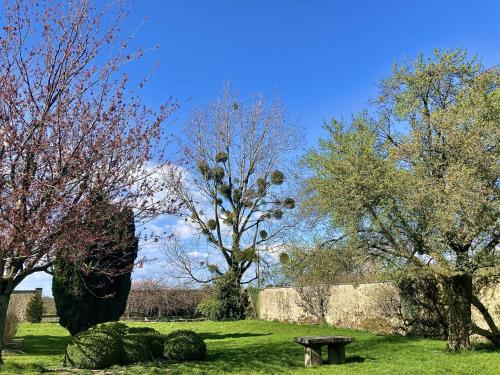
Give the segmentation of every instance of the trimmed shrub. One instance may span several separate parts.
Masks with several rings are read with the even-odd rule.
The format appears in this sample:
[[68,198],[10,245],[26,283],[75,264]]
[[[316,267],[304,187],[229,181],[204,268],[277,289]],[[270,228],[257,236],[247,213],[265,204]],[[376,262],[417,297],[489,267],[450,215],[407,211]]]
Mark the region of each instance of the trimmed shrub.
[[43,302],[40,293],[36,292],[31,297],[27,305],[26,310],[26,320],[31,323],[39,323],[42,321],[43,309]]
[[110,322],[106,323],[102,323],[95,326],[91,328],[92,330],[97,331],[101,331],[107,334],[113,335],[117,336],[121,338],[122,337],[127,333],[129,329],[126,324],[119,322]]
[[142,335],[146,340],[153,358],[158,359],[162,357],[164,348],[165,336],[156,330],[149,327],[130,327],[127,332],[128,335]]
[[104,330],[93,329],[76,334],[66,348],[65,364],[73,367],[85,369],[101,369],[119,363],[123,355],[123,345],[122,338],[118,335],[114,334],[110,334]]
[[139,334],[128,334],[122,337],[123,343],[123,357],[121,363],[125,364],[129,364],[139,362],[144,362],[152,360],[153,356],[152,352],[150,348],[149,337],[147,334]]
[[88,369],[98,369],[110,366],[116,364],[129,364],[139,362],[143,362],[161,358],[163,356],[165,336],[151,327],[127,327],[124,323],[118,322],[111,322],[97,325],[84,332],[77,334],[67,347],[67,352],[65,361],[69,366]]
[[172,361],[181,361],[200,360],[204,358],[206,353],[206,344],[200,335],[193,331],[189,330],[178,330],[169,334],[165,337],[164,352],[165,358]]

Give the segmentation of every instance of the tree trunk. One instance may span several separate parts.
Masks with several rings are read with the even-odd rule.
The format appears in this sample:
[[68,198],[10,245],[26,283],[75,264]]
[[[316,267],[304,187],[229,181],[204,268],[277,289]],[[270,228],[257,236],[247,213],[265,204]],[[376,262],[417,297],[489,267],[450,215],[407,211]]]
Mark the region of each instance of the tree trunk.
[[12,293],[9,292],[5,293],[0,293],[0,365],[3,364],[2,356],[2,352],[4,345],[3,339],[6,322],[7,312],[11,294]]
[[449,277],[446,281],[446,290],[448,310],[447,312],[448,328],[448,340],[447,345],[449,350],[457,351],[460,350],[471,350],[470,337],[470,333],[472,329],[471,309],[472,293],[472,276],[465,274],[460,274]]
[[491,343],[497,347],[500,347],[500,331],[497,327],[493,318],[484,304],[480,301],[478,297],[473,295],[472,298],[472,305],[475,306],[482,315],[490,330],[484,329],[474,324],[473,327],[473,332],[482,336],[488,339]]

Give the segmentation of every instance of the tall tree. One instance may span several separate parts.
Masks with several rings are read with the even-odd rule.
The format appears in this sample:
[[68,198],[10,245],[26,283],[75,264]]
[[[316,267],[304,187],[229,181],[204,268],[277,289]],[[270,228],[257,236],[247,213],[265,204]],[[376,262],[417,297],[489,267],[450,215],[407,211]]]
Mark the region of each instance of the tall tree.
[[[76,263],[67,260],[62,256],[54,262],[53,269],[52,289],[60,324],[67,329],[72,336],[96,324],[106,322],[119,320],[125,310],[128,296],[131,286],[131,275],[138,252],[138,239],[135,235],[134,215],[130,209],[114,214],[106,224],[106,229],[108,233],[106,240],[91,245],[87,257]],[[100,204],[101,209],[112,209],[111,204]]]
[[238,284],[253,281],[256,276],[244,276],[257,260],[260,252],[264,252],[266,248],[279,242],[279,238],[290,225],[285,213],[295,207],[295,200],[286,194],[286,171],[291,166],[286,163],[294,149],[296,131],[285,117],[282,105],[276,101],[266,106],[261,96],[254,96],[251,100],[243,101],[226,85],[219,98],[205,108],[193,112],[186,124],[181,145],[187,161],[184,169],[171,169],[164,174],[168,192],[183,203],[183,210],[177,213],[208,245],[209,249],[215,249],[215,257],[193,257],[191,247],[174,242],[167,252],[173,266],[182,272],[180,276],[199,282],[211,282],[231,270]]
[[[163,122],[173,108],[168,102],[156,113],[145,107],[139,95],[130,91],[123,70],[125,64],[139,57],[143,52],[128,53],[126,45],[120,44],[117,38],[123,14],[118,2],[102,11],[93,7],[93,2],[85,0],[71,2],[12,0],[2,6],[0,37],[0,339],[2,338],[9,299],[15,287],[30,274],[48,269],[62,249],[73,248],[69,258],[74,261],[85,258],[88,247],[106,234],[98,225],[91,230],[81,225],[81,220],[92,208],[91,191],[101,191],[120,208],[129,207],[134,209],[138,221],[156,213],[156,204],[152,199],[157,185],[150,175],[164,162],[159,151],[165,146],[160,140]],[[104,211],[96,219],[106,223],[112,213]]]
[[[484,69],[475,59],[468,59],[464,51],[457,50],[444,53],[436,52],[432,58],[418,57],[412,65],[395,66],[392,76],[381,83],[381,92],[377,102],[381,117],[375,121],[363,113],[348,124],[336,121],[326,125],[329,137],[321,141],[320,148],[309,153],[305,160],[315,174],[308,180],[309,205],[330,216],[334,226],[373,255],[384,257],[406,272],[412,271],[419,275],[432,274],[438,277],[445,287],[447,302],[448,347],[453,350],[470,349],[470,332],[477,332],[500,346],[499,330],[488,311],[478,298],[478,290],[484,282],[498,281],[500,224],[498,200],[499,196],[500,116],[500,76],[498,68]],[[471,303],[483,314],[489,329],[476,327],[471,320]]]

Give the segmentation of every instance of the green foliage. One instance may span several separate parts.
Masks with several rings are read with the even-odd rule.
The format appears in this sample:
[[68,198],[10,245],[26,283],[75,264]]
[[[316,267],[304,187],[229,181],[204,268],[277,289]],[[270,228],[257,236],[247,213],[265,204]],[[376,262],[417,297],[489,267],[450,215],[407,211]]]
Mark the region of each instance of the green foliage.
[[[474,59],[468,59],[465,50],[456,50],[443,53],[437,51],[429,60],[420,55],[411,66],[395,66],[392,76],[382,82],[380,95],[377,102],[381,111],[380,118],[372,119],[365,113],[355,117],[350,123],[333,121],[325,126],[329,136],[321,141],[319,149],[309,153],[304,162],[314,173],[307,181],[308,207],[310,212],[328,216],[336,230],[372,254],[380,255],[415,275],[427,274],[429,269],[440,278],[463,281],[462,287],[449,288],[448,320],[456,322],[450,329],[461,336],[449,347],[469,349],[470,305],[472,298],[467,285],[473,277],[495,282],[500,261],[498,250],[498,200],[500,196],[499,174],[500,102],[498,94],[500,83],[500,72],[499,68],[485,69]],[[397,129],[408,127],[406,134],[398,134]],[[497,330],[492,323],[491,331]]]
[[216,228],[216,221],[213,219],[209,219],[207,222],[207,226],[209,229],[210,230],[215,230]]
[[207,319],[215,321],[219,319],[221,309],[221,305],[219,301],[215,297],[211,296],[201,301],[197,308],[198,313]]
[[203,316],[211,320],[219,321],[224,320],[237,320],[244,319],[245,317],[246,310],[249,304],[248,295],[245,290],[241,288],[239,280],[233,272],[229,271],[216,280],[214,284],[214,293],[199,304],[197,308],[198,312]]
[[213,177],[216,181],[220,183],[224,177],[225,176],[225,172],[223,167],[217,166],[213,169],[212,174],[213,172]]
[[288,197],[283,200],[283,205],[288,209],[293,209],[295,206],[295,200],[291,198]]
[[214,290],[214,296],[219,302],[220,310],[215,320],[239,320],[245,318],[245,311],[248,304],[248,296],[244,289],[241,288],[240,283],[236,275],[233,272],[229,271],[215,281]]
[[[61,257],[54,262],[52,288],[60,324],[69,330],[72,335],[85,330],[98,323],[118,320],[125,310],[127,298],[131,285],[131,269],[137,256],[138,248],[138,240],[135,236],[135,229],[133,213],[131,210],[126,212],[116,213],[105,229],[112,240],[102,244],[97,243],[89,249],[89,255],[83,260],[76,261],[67,260]],[[103,209],[109,209],[105,203]]]
[[97,325],[74,336],[67,348],[66,363],[73,367],[92,369],[97,369],[107,367],[116,364],[128,364],[147,361],[161,358],[163,354],[165,337],[157,331],[149,327],[128,327],[124,324],[119,322],[112,322]]
[[139,333],[137,334],[129,334],[125,335],[122,339],[123,345],[123,354],[122,363],[129,364],[139,362],[144,362],[149,361],[153,359],[153,355],[149,343],[148,336]]
[[42,298],[40,293],[35,292],[31,297],[27,305],[26,310],[26,321],[33,323],[39,323],[42,321],[43,309],[43,303]]
[[238,202],[241,200],[242,194],[240,189],[234,189],[233,192],[233,201],[237,203]]
[[165,358],[172,361],[185,361],[200,360],[204,359],[206,352],[206,345],[202,337],[194,331],[188,330],[178,330],[169,334],[165,337],[164,352]]
[[268,185],[265,179],[261,178],[258,178],[257,181],[257,189],[258,195],[263,196],[267,193],[266,192]]
[[126,324],[125,324],[121,322],[107,322],[109,323],[105,323],[94,325],[96,326],[91,327],[92,330],[103,332],[107,334],[116,336],[117,337],[121,337],[125,335],[128,331],[129,329]]
[[198,169],[200,173],[203,177],[204,179],[208,180],[212,178],[212,172],[207,162],[203,160],[198,163]]
[[283,217],[283,211],[280,209],[275,209],[274,211],[273,209],[272,216],[273,218],[279,220]]
[[258,319],[259,318],[258,314],[259,308],[259,297],[260,289],[250,286],[246,289],[249,299],[249,305],[247,306],[246,313],[246,318],[254,319]]
[[221,152],[217,152],[216,157],[216,162],[220,162],[223,163],[227,161],[228,159],[228,154],[226,152],[220,151]]
[[87,369],[101,369],[119,363],[123,353],[123,343],[119,336],[100,330],[87,330],[79,333],[72,338],[66,349],[65,363],[72,367]]
[[160,359],[163,355],[165,336],[156,330],[152,328],[148,327],[130,327],[127,331],[127,335],[139,335],[143,336],[147,344],[149,351],[154,359]]
[[228,184],[224,184],[224,183],[218,186],[218,188],[219,192],[224,195],[225,198],[229,199],[231,196],[231,188]]
[[281,185],[284,181],[285,178],[284,173],[278,170],[276,170],[272,172],[271,177],[271,183],[274,185]]
[[405,325],[403,328],[408,335],[412,335],[424,337],[431,337],[446,338],[448,328],[445,317],[446,307],[443,301],[443,289],[439,284],[439,280],[431,275],[424,277],[413,277],[406,275],[402,275],[397,283],[400,293],[402,319]]

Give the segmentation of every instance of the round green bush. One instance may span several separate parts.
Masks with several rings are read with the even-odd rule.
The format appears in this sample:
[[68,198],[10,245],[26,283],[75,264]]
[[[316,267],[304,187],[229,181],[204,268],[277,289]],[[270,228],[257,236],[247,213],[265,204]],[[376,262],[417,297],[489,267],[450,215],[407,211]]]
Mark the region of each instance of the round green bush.
[[128,328],[126,324],[119,322],[110,322],[106,323],[102,323],[91,327],[91,330],[98,331],[100,331],[108,334],[120,336],[120,337],[126,334],[129,328]]
[[204,358],[206,353],[206,344],[200,335],[190,330],[178,330],[169,334],[165,337],[164,350],[164,355],[168,360],[179,361],[200,360]]
[[67,347],[65,361],[67,365],[78,368],[87,369],[101,369],[119,363],[123,353],[123,344],[121,338],[116,335],[101,331],[92,329],[75,335]]
[[152,352],[150,348],[149,339],[148,335],[138,333],[140,334],[128,334],[123,337],[123,356],[122,363],[129,364],[139,362],[144,362],[152,360],[153,356]]
[[153,358],[158,359],[162,357],[163,355],[165,336],[159,332],[152,328],[148,327],[130,327],[127,332],[127,334],[134,334],[141,335],[145,337]]

